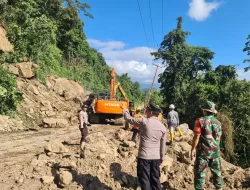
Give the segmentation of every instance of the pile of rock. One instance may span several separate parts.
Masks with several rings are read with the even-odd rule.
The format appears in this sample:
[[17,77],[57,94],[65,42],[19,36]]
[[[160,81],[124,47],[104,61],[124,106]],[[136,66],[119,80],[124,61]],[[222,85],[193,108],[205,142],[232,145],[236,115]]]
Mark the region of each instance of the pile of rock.
[[22,130],[24,129],[23,122],[19,117],[13,118],[8,117],[10,116],[6,116],[0,115],[0,131],[5,132],[13,131]]
[[[20,118],[12,119],[10,117],[8,122],[1,122],[0,127],[0,131],[4,131],[21,130],[25,128],[35,129],[39,129],[39,126],[46,127],[56,127],[54,128],[68,127],[72,125],[77,125],[78,121],[77,116],[78,111],[80,108],[81,102],[87,97],[81,85],[73,81],[61,78],[58,78],[51,76],[46,80],[47,86],[39,82],[36,78],[32,78],[35,74],[34,69],[38,67],[34,64],[30,62],[21,63],[8,65],[8,69],[19,77],[16,79],[18,88],[23,94],[24,101],[18,106],[18,111],[20,114]],[[0,120],[6,120],[6,118],[0,118]],[[6,128],[6,123],[9,123]]]
[[[26,167],[20,176],[16,180],[16,186],[20,189],[24,189],[33,179],[31,189],[48,189],[52,190],[60,188],[71,189],[86,189],[90,190],[101,189],[105,189],[109,190],[114,189],[140,189],[136,173],[136,167],[137,163],[136,159],[138,148],[138,144],[128,140],[131,138],[131,132],[122,130],[113,131],[115,135],[110,135],[107,131],[99,132],[100,128],[95,132],[96,128],[92,128],[86,140],[84,155],[83,159],[80,158],[80,145],[77,145],[76,140],[69,139],[68,143],[57,139],[50,140],[44,148],[44,152],[38,155],[31,161],[30,166]],[[194,163],[190,161],[189,152],[191,148],[190,144],[186,141],[177,141],[172,145],[167,147],[167,149],[164,160],[160,167],[161,171],[161,177],[160,179],[163,189],[193,189],[193,173]],[[222,166],[226,189],[242,189],[249,186],[249,178],[250,170],[244,170],[222,160]],[[207,183],[206,189],[214,189],[212,183]],[[206,180],[211,182],[211,173],[208,172]],[[189,139],[187,131],[182,138]]]

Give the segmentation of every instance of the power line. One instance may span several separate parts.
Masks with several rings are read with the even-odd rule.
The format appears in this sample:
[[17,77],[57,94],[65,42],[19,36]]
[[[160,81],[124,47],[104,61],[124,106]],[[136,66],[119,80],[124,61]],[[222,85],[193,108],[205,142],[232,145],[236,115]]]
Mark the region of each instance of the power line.
[[137,0],[139,10],[140,14],[141,20],[143,27],[146,40],[149,51],[150,53],[150,50],[147,36],[144,23],[143,20],[143,19],[140,6],[139,0]]
[[151,10],[151,1],[149,0],[149,6],[150,14],[151,24],[153,39],[153,44],[155,48],[155,44],[154,31],[153,24]]

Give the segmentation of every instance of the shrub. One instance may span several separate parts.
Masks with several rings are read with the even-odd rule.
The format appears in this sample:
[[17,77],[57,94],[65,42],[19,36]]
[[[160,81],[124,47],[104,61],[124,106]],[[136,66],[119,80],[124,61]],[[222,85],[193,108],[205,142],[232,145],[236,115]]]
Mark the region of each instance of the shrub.
[[22,100],[23,99],[22,95],[23,94],[18,91],[16,82],[13,76],[14,75],[9,74],[0,64],[0,103],[1,101],[0,108],[0,114],[4,115],[8,115],[12,114],[16,110],[18,103],[20,103]]

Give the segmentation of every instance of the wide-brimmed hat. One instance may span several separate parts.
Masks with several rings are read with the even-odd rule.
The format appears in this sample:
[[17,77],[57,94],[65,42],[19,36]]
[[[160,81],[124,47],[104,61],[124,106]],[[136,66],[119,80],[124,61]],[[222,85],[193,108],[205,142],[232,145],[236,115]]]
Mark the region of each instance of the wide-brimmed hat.
[[202,104],[200,106],[201,109],[209,112],[216,113],[217,113],[217,110],[214,108],[216,107],[215,103],[207,100],[207,101],[202,102]]
[[172,103],[169,107],[171,109],[175,109],[175,107]]

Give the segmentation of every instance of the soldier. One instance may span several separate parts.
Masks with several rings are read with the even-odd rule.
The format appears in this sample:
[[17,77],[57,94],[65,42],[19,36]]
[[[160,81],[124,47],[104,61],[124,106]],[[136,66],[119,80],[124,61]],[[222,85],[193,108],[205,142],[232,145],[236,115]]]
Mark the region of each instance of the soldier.
[[[199,107],[202,109],[204,117],[196,119],[194,130],[194,135],[191,152],[191,160],[193,160],[195,156],[196,158],[194,169],[194,186],[196,190],[204,190],[206,170],[207,167],[209,167],[213,175],[213,182],[217,190],[221,190],[224,183],[221,175],[221,171],[220,148],[220,139],[222,134],[221,127],[221,123],[215,118],[213,114],[217,112],[215,109],[215,104],[210,101],[206,101]],[[196,149],[197,146],[197,151]]]
[[91,126],[90,125],[88,121],[88,117],[87,110],[88,106],[85,104],[82,105],[82,110],[80,111],[78,116],[80,125],[79,124],[79,129],[81,133],[80,148],[81,150],[80,157],[83,157],[84,148],[85,144],[85,139],[88,133],[88,131],[87,126]]

